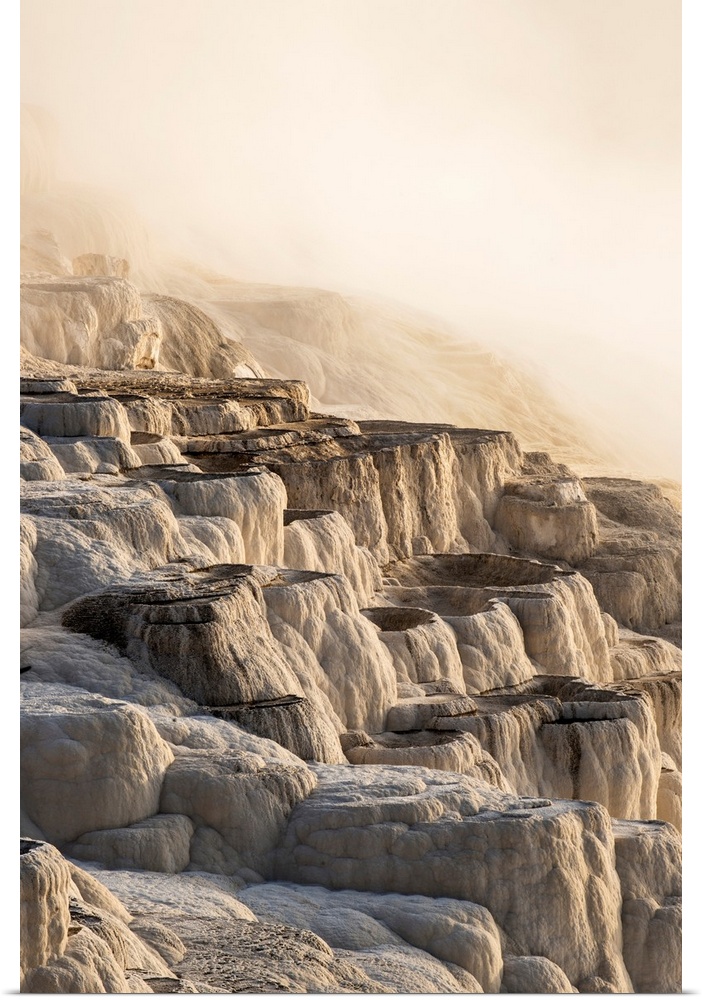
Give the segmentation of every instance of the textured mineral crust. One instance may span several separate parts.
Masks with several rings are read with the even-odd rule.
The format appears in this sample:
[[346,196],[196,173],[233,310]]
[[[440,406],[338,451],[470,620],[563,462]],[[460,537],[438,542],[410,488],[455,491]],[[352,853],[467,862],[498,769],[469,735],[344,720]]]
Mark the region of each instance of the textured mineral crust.
[[[656,485],[621,478],[581,477],[543,452],[526,451],[509,431],[326,413],[301,379],[269,378],[283,355],[271,327],[294,328],[305,365],[337,334],[342,358],[352,325],[344,298],[327,293],[239,289],[233,312],[258,332],[262,358],[224,335],[211,314],[167,294],[140,294],[123,259],[89,252],[69,261],[46,232],[26,241],[22,305],[23,367],[20,398],[22,645],[21,990],[36,993],[465,993],[678,992],[680,988],[681,668],[680,516]],[[311,390],[321,396],[322,368]]]

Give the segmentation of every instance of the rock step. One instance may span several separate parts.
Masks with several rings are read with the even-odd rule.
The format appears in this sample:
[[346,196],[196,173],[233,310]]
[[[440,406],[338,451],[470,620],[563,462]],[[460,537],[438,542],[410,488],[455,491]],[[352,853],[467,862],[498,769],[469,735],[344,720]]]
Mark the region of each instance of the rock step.
[[331,448],[331,443],[339,438],[354,437],[358,434],[357,426],[351,421],[340,418],[317,417],[313,414],[308,420],[303,417],[293,422],[276,422],[269,425],[260,425],[254,429],[231,433],[222,433],[200,436],[175,438],[182,452],[187,454],[190,460],[201,466],[204,471],[226,471],[207,462],[206,456],[224,454],[237,455],[243,453],[251,457],[253,461],[267,462],[268,453],[272,453],[277,456],[282,448],[286,453],[301,448],[310,448],[320,444]]
[[139,372],[111,372],[105,380],[93,380],[87,375],[77,375],[74,380],[47,380],[26,378],[21,380],[21,421],[32,430],[57,436],[106,435],[105,424],[109,416],[114,424],[116,412],[121,415],[119,430],[124,437],[124,417],[132,430],[165,435],[213,435],[249,431],[257,427],[304,421],[309,418],[309,391],[304,383],[257,379],[242,379],[214,382],[202,379],[193,379],[173,373],[147,373],[154,379],[138,379]]

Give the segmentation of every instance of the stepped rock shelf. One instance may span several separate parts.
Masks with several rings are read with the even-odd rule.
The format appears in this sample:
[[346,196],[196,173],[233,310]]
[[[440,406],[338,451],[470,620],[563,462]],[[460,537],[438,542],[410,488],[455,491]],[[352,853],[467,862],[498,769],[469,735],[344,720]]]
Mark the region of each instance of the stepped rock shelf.
[[[622,479],[581,479],[543,452],[523,452],[512,433],[430,424],[354,420],[314,413],[305,383],[258,378],[210,379],[157,370],[106,371],[30,360],[21,382],[22,572],[22,990],[32,992],[588,993],[680,991],[681,661],[680,518],[655,485]],[[150,329],[132,320],[134,351],[149,357]]]

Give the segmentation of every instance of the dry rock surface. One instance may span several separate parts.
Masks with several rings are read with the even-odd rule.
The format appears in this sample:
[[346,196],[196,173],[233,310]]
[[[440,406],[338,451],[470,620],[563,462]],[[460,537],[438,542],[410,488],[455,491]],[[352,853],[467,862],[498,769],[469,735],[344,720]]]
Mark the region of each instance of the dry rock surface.
[[[618,478],[582,479],[544,454],[523,451],[513,433],[432,423],[362,420],[317,412],[306,383],[270,377],[243,345],[228,341],[211,315],[168,295],[141,295],[121,258],[92,253],[68,261],[48,234],[37,234],[22,250],[34,266],[23,281],[23,366],[20,403],[22,647],[21,990],[38,993],[460,993],[677,992],[681,989],[680,906],[681,751],[680,517],[656,485]],[[261,292],[237,306],[255,324],[276,324],[288,305]],[[343,299],[320,299],[328,322],[344,331]],[[299,336],[311,358],[318,332],[300,322]]]

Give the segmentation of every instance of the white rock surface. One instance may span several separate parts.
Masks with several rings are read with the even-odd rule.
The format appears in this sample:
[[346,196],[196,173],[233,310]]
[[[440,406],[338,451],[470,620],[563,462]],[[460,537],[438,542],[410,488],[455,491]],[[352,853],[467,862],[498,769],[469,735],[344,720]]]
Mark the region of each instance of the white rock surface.
[[39,843],[30,848],[32,841],[28,841],[21,845],[20,874],[20,966],[23,979],[33,969],[46,964],[63,953],[68,937],[68,926],[70,921],[68,906],[71,884],[70,870],[59,852],[49,844]]
[[400,607],[365,608],[364,615],[380,629],[379,637],[391,654],[398,682],[418,684],[442,680],[449,680],[458,692],[465,690],[462,665],[453,632],[439,616],[420,608]]
[[22,668],[28,668],[22,676],[25,683],[44,682],[68,685],[110,698],[123,700],[144,706],[161,706],[172,715],[190,714],[198,710],[197,705],[183,696],[175,685],[144,667],[138,668],[112,645],[54,624],[36,624],[20,631],[20,663]]
[[392,564],[389,569],[390,576],[397,579],[401,586],[388,588],[386,595],[395,603],[424,607],[446,617],[473,615],[484,610],[491,599],[498,599],[507,605],[519,621],[527,656],[538,664],[537,672],[607,681],[612,679],[608,647],[600,610],[590,584],[579,573],[564,571],[555,566],[537,561],[484,553],[421,556]]
[[465,688],[470,695],[519,684],[533,677],[536,671],[534,664],[527,655],[524,645],[524,637],[518,620],[507,604],[500,600],[489,601],[485,610],[476,614],[461,617],[445,616],[445,620],[455,634]]
[[30,819],[53,841],[60,843],[73,840],[88,831],[125,826],[157,813],[162,781],[174,755],[144,713],[130,705],[55,684],[22,685],[21,750],[20,761],[23,805]]
[[245,731],[233,723],[207,715],[190,715],[177,718],[170,711],[159,708],[149,712],[155,726],[162,738],[176,747],[211,751],[212,758],[217,758],[225,751],[232,750],[255,754],[270,763],[299,766],[301,762],[297,756],[274,741],[260,737]]
[[196,827],[190,850],[193,866],[198,869],[231,874],[242,868],[249,868],[265,876],[270,873],[270,855],[284,832],[288,816],[296,804],[310,794],[316,783],[314,773],[298,759],[295,765],[269,763],[259,756],[243,751],[225,750],[216,757],[206,750],[180,750],[166,773],[161,796],[160,812],[190,815]]
[[332,891],[320,887],[273,883],[267,883],[240,891],[237,895],[262,920],[279,920],[311,929],[333,947],[354,951],[367,951],[384,946],[409,945],[445,963],[460,967],[472,975],[485,993],[498,992],[502,973],[502,959],[500,935],[492,917],[484,908],[471,903],[445,898],[436,899],[414,895],[382,894],[348,891]]
[[164,478],[160,483],[177,514],[213,518],[229,518],[238,528],[242,536],[244,557],[240,560],[231,560],[264,565],[283,565],[283,513],[286,502],[285,488],[280,478],[264,470],[253,470],[245,474],[226,476],[182,475],[175,479]]
[[390,656],[378,637],[378,630],[360,614],[357,601],[350,585],[343,577],[289,571],[263,589],[263,596],[271,629],[309,698],[309,682],[305,685],[305,675],[313,680],[346,728],[383,732],[387,711],[396,699],[396,679]]
[[547,767],[543,788],[545,793],[555,797],[594,800],[604,805],[612,817],[627,819],[656,819],[661,756],[651,704],[646,698],[622,702],[577,702],[564,705],[561,720],[542,726],[540,738],[552,768]]
[[153,368],[158,360],[162,329],[157,317],[143,314],[141,297],[136,287],[123,278],[102,275],[29,279],[22,283],[20,331],[22,343],[33,354],[70,364],[112,368]]
[[21,954],[21,991],[35,994],[54,993],[150,993],[149,979],[167,981],[177,987],[179,981],[158,953],[128,927],[132,917],[111,894],[93,878],[69,863],[49,844],[25,840],[20,842],[22,941]]
[[28,428],[20,426],[20,478],[28,481],[37,480],[56,480],[65,478],[64,470],[52,450],[41,438]]
[[528,993],[533,994],[556,993],[562,994],[579,992],[571,984],[562,969],[543,956],[505,956],[504,965],[504,974],[500,993]]
[[34,583],[39,601],[39,610],[53,610],[79,596],[118,580],[129,578],[136,571],[145,570],[187,557],[188,551],[168,502],[158,487],[147,484],[133,485],[117,479],[111,483],[102,479],[97,482],[66,480],[55,483],[25,483],[22,488],[22,506],[33,523],[37,538],[34,553],[36,564]]
[[242,566],[223,566],[184,574],[177,572],[142,577],[74,603],[61,618],[66,627],[115,642],[135,664],[142,665],[173,681],[185,695],[202,705],[224,706],[303,694],[294,673],[286,661],[267,624],[261,585],[275,577],[276,571]]
[[368,550],[357,545],[351,529],[345,519],[335,511],[286,511],[284,534],[284,565],[290,568],[343,575],[349,581],[360,603],[365,605],[381,587],[380,571],[376,561]]
[[415,732],[403,734],[391,733],[381,734],[371,738],[364,734],[347,733],[344,738],[346,758],[353,764],[379,764],[417,766],[469,775],[505,791],[514,793],[496,761],[485,751],[476,738],[468,733],[452,732],[448,733]]
[[614,824],[617,870],[622,888],[623,954],[636,992],[667,993],[680,991],[682,967],[681,934],[681,844],[679,835],[670,824],[657,822],[621,821]]
[[[22,536],[25,831],[63,846],[135,907],[136,921],[79,867],[69,865],[72,933],[30,969],[36,989],[63,992],[178,990],[310,992],[598,992],[679,989],[679,842],[672,827],[647,819],[681,820],[680,652],[661,635],[677,640],[679,523],[647,485],[601,480],[584,483],[541,453],[523,454],[510,433],[312,414],[306,385],[266,379],[244,347],[224,340],[222,330],[253,332],[282,365],[286,337],[257,323],[284,324],[292,307],[302,366],[313,372],[320,396],[342,386],[348,369],[324,357],[324,315],[339,325],[341,350],[361,336],[343,300],[314,292],[278,301],[267,291],[202,308],[167,295],[142,296],[127,280],[124,262],[97,255],[75,260],[76,275],[48,237],[28,242],[23,254],[55,276],[30,274],[24,288],[24,337],[52,337],[64,360],[114,366],[106,373],[23,356],[21,444],[24,476]],[[654,637],[617,629],[651,621]],[[195,984],[174,984],[167,957]],[[158,364],[194,371],[115,370]],[[571,560],[583,573],[542,560]],[[387,392],[377,381],[376,412]]]
[[578,479],[553,479],[541,477],[529,477],[505,484],[505,491],[499,501],[496,512],[494,526],[515,550],[576,565],[593,555],[599,541],[596,508],[587,500]]
[[661,638],[639,634],[620,627],[618,643],[610,652],[614,680],[632,679],[648,675],[680,671],[682,663],[682,653],[679,648]]
[[104,394],[92,393],[85,395],[58,392],[45,395],[34,394],[20,398],[20,420],[22,425],[44,438],[114,438],[128,445],[130,441],[130,429],[127,414],[119,402]]
[[84,437],[47,437],[46,441],[67,476],[84,476],[90,474],[117,476],[120,472],[137,468],[141,465],[141,459],[135,449],[117,438],[107,437],[98,438]]
[[157,815],[138,823],[117,829],[96,831],[84,834],[67,848],[68,853],[79,860],[99,862],[109,868],[141,869],[150,871],[179,872],[186,868],[190,860],[190,844],[194,829],[192,822],[187,816],[168,815]]
[[354,767],[350,774],[345,769],[316,767],[320,782],[317,791],[294,811],[274,865],[277,878],[364,891],[407,892],[467,899],[486,907],[520,953],[542,955],[561,967],[573,985],[597,975],[618,992],[630,986],[619,951],[621,897],[614,867],[613,839],[607,814],[599,805],[579,803],[544,804],[544,800],[516,800],[462,776],[414,768]]

